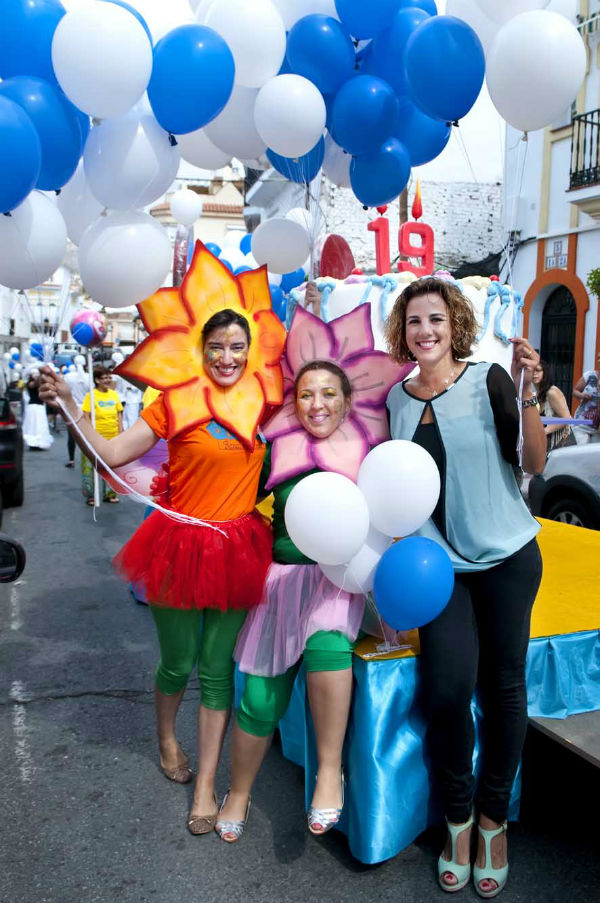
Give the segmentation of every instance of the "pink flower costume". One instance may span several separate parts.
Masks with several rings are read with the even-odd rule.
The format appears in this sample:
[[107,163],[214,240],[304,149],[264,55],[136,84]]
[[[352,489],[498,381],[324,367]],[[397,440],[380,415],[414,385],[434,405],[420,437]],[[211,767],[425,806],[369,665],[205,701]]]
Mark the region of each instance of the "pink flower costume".
[[[284,381],[284,403],[262,430],[269,443],[261,484],[274,494],[273,531],[274,535],[273,562],[268,573],[262,602],[248,616],[238,638],[234,656],[243,672],[267,677],[283,674],[301,658],[308,638],[319,631],[340,632],[354,644],[361,624],[365,605],[365,595],[345,592],[330,582],[317,564],[304,556],[292,543],[285,528],[283,512],[289,492],[305,476],[320,470],[336,472],[356,481],[360,465],[370,448],[390,438],[385,403],[390,388],[407,374],[413,365],[400,366],[383,352],[375,351],[368,304],[363,304],[349,313],[327,324],[301,307],[296,308],[281,363]],[[302,367],[312,361],[329,361],[344,370],[352,388],[351,408],[340,426],[327,438],[316,438],[306,431],[296,415],[295,378]]]

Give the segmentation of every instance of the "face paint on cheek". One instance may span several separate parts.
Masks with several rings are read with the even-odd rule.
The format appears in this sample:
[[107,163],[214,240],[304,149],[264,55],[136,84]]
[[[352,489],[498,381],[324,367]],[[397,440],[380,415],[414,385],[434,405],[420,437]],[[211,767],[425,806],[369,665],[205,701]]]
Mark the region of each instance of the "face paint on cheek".
[[239,351],[232,353],[232,357],[235,364],[238,365],[246,364],[248,359],[248,351]]
[[215,349],[205,349],[204,354],[204,359],[207,364],[211,365],[217,363],[222,358],[223,354],[221,350]]

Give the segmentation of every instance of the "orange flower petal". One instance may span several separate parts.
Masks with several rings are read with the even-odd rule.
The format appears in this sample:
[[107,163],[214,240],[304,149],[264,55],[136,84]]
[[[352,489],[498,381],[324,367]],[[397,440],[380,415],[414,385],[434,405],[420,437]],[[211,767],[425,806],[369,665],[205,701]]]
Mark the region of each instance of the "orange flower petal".
[[282,356],[286,338],[286,332],[282,323],[272,310],[258,312],[254,317],[254,322],[250,323],[252,339],[249,360],[249,366],[254,369],[261,367],[265,364],[278,364]]
[[192,319],[182,300],[178,289],[162,288],[138,305],[138,309],[146,330],[150,333],[162,328],[175,326],[188,328],[191,324]]
[[257,376],[247,370],[238,382],[233,386],[224,390],[213,383],[208,398],[208,405],[214,418],[223,426],[236,434],[242,443],[248,447],[253,448],[259,423],[263,413],[265,405],[263,389]]
[[165,390],[171,387],[182,385],[203,374],[202,353],[198,343],[192,341],[190,330],[173,330],[158,332],[148,337],[132,354],[122,366],[121,373],[161,390]]
[[258,269],[246,271],[238,275],[236,278],[240,287],[243,299],[243,306],[250,316],[260,311],[272,311],[272,306],[266,266],[263,266]]
[[266,366],[256,372],[256,376],[262,386],[264,393],[265,403],[271,405],[281,405],[283,396],[283,379],[280,366]]
[[202,243],[197,242],[192,262],[181,285],[180,290],[185,303],[192,313],[194,321],[202,325],[215,313],[227,308],[244,313],[241,291],[235,278],[229,269],[209,252]]
[[169,438],[194,425],[206,422],[213,418],[207,403],[209,388],[209,378],[199,378],[186,385],[171,389],[166,394],[166,405],[169,416]]

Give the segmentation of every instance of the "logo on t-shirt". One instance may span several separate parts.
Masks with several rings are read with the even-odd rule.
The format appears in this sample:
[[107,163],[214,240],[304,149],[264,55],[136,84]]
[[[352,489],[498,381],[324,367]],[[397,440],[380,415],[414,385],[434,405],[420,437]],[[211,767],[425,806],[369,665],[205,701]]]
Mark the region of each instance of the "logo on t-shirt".
[[206,427],[207,431],[211,436],[219,441],[223,441],[227,440],[236,442],[238,441],[234,435],[227,430],[221,425],[214,421],[210,421]]

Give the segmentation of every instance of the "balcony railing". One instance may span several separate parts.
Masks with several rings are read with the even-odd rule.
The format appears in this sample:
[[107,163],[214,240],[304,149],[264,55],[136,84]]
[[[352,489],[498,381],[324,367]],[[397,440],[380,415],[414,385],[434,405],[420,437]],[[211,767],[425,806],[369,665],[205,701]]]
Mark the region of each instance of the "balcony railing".
[[574,189],[600,183],[600,108],[593,111],[573,116],[573,130],[571,151],[570,188]]

